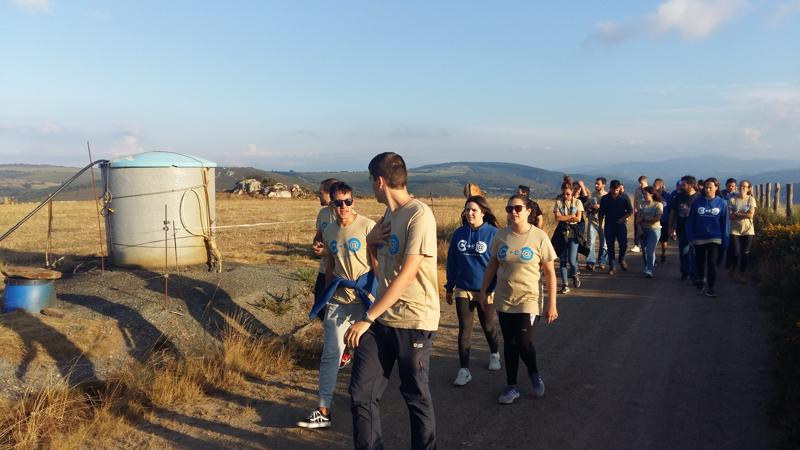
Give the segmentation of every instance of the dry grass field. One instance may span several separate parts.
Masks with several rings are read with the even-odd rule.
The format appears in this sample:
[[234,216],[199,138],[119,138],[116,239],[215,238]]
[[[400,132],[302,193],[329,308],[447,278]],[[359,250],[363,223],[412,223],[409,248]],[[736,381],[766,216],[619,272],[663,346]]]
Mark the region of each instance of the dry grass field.
[[[217,227],[217,241],[224,260],[255,264],[284,263],[299,267],[315,265],[315,261],[309,257],[309,245],[314,235],[314,220],[320,207],[316,199],[266,199],[217,194]],[[99,255],[98,235],[95,207],[91,201],[77,202],[54,202],[51,252],[59,256],[82,258]],[[0,244],[0,262],[18,265],[43,265],[47,239],[47,209],[45,208]],[[458,223],[464,198],[430,198],[421,199],[433,207],[441,237]],[[35,204],[17,204],[13,205],[0,205],[0,230],[6,231],[33,208]],[[371,198],[360,198],[356,200],[356,210],[377,220],[386,208]],[[505,198],[490,198],[490,205],[497,215],[501,225],[505,225]],[[545,212],[545,230],[551,232],[554,226],[551,200],[543,200],[540,205]],[[271,224],[249,227],[226,227],[257,223]]]

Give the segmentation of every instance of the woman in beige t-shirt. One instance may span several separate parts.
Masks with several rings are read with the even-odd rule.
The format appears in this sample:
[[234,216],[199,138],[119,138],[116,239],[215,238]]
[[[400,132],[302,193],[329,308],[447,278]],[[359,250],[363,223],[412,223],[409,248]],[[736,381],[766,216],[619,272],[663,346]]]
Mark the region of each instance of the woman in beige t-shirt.
[[753,219],[756,207],[756,203],[755,199],[752,195],[751,184],[748,180],[741,180],[739,193],[728,200],[728,204],[730,223],[730,237],[731,251],[736,255],[736,262],[735,266],[731,268],[731,275],[735,277],[737,267],[740,282],[746,282],[746,278],[745,274],[751,247],[755,234]]
[[[490,258],[478,296],[482,308],[487,308],[487,292],[496,276],[494,304],[498,312],[498,319],[503,337],[507,386],[497,400],[502,404],[510,404],[521,395],[517,387],[517,374],[520,358],[526,364],[535,397],[543,397],[545,388],[537,367],[534,343],[534,325],[541,314],[545,312],[547,323],[553,323],[558,317],[556,302],[557,281],[554,268],[555,252],[548,236],[544,231],[527,222],[533,208],[530,200],[520,195],[514,195],[509,200],[506,208],[508,226],[498,231],[491,243],[489,252]],[[547,306],[545,310],[541,282],[542,270],[548,285]]]

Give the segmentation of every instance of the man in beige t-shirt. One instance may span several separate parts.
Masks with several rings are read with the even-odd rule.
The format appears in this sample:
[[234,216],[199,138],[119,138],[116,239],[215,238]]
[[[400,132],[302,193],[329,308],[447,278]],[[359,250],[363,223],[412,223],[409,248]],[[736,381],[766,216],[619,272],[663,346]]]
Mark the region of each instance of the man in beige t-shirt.
[[328,225],[323,234],[326,257],[325,286],[324,293],[316,300],[309,317],[315,317],[319,311],[324,310],[323,327],[323,348],[320,361],[319,380],[319,405],[305,419],[298,422],[298,426],[306,428],[326,428],[332,425],[331,407],[341,358],[345,354],[344,333],[356,321],[361,319],[366,309],[371,305],[376,288],[374,273],[372,269],[375,264],[374,252],[369,251],[366,238],[376,223],[367,217],[355,213],[353,206],[352,188],[343,182],[336,182],[331,187],[331,205],[335,208],[337,220]]
[[431,210],[427,205],[411,197],[407,190],[407,173],[405,163],[399,154],[388,152],[377,155],[368,165],[373,190],[378,201],[387,205],[387,212],[367,237],[368,245],[376,247],[378,262],[378,298],[361,320],[353,324],[344,336],[347,345],[356,348],[350,386],[352,404],[354,448],[382,448],[379,402],[388,383],[388,376],[396,362],[401,380],[401,392],[407,404],[411,418],[411,447],[415,449],[431,449],[436,447],[434,410],[428,380],[432,342],[438,326],[440,309],[436,265],[437,252],[435,219]]

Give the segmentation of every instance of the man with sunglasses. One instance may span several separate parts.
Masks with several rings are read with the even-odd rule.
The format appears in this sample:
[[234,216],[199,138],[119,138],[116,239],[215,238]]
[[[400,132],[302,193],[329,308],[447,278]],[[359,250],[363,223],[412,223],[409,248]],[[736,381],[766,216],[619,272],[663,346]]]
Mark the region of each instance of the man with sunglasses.
[[411,197],[407,190],[407,170],[403,158],[395,153],[387,152],[375,156],[369,164],[369,174],[377,200],[388,206],[384,216],[367,236],[368,244],[377,248],[378,266],[378,299],[345,334],[345,341],[348,346],[356,348],[350,385],[351,405],[355,449],[370,449],[383,448],[380,420],[380,400],[396,362],[401,380],[400,389],[409,410],[411,429],[411,447],[415,449],[431,449],[436,448],[434,408],[429,386],[429,366],[433,339],[439,323],[440,307],[437,278],[437,248],[436,223],[431,209],[424,203]]
[[320,362],[319,385],[319,406],[304,420],[298,421],[298,426],[306,428],[326,428],[331,426],[331,406],[341,359],[346,350],[344,342],[344,334],[351,324],[360,319],[372,303],[376,287],[375,279],[373,270],[376,264],[374,252],[368,250],[366,238],[375,225],[374,221],[365,216],[357,214],[353,208],[352,188],[344,182],[335,182],[329,188],[332,207],[336,210],[337,220],[327,226],[323,234],[323,240],[326,257],[325,290],[316,301],[309,315],[311,319],[324,309],[323,330],[323,349]]

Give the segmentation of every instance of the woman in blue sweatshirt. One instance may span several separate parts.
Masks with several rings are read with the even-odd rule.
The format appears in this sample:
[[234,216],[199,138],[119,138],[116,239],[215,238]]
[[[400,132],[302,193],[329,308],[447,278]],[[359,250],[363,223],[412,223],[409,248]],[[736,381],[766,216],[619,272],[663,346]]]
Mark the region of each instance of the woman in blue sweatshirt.
[[[492,240],[497,232],[497,221],[486,200],[481,196],[472,196],[467,199],[461,217],[462,226],[455,231],[449,246],[446,269],[446,301],[452,305],[455,297],[456,309],[459,322],[458,344],[460,368],[453,384],[459,387],[467,384],[472,378],[468,367],[469,363],[473,317],[476,308],[479,320],[491,351],[488,368],[493,371],[501,369],[498,347],[498,333],[495,324],[495,312],[493,304],[489,303],[488,308],[480,309],[478,302],[478,295],[490,257],[488,250]],[[494,282],[489,290],[494,291]]]
[[717,195],[719,184],[718,180],[712,177],[705,180],[703,187],[703,195],[699,196],[693,201],[686,224],[686,236],[695,248],[697,277],[696,283],[697,289],[702,289],[704,275],[707,270],[704,294],[712,298],[717,296],[714,290],[716,275],[716,267],[721,261],[723,251],[727,248],[729,237],[729,223],[727,211],[727,202]]

